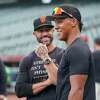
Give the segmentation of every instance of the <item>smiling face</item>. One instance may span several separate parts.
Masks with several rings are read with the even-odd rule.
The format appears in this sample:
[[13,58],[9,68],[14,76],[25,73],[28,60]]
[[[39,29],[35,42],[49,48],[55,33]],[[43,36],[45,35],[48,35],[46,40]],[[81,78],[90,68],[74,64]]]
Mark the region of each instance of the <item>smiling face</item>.
[[63,19],[56,19],[55,21],[56,29],[59,34],[58,33],[58,38],[63,41],[67,41],[68,39],[68,37],[72,28],[71,21],[71,19],[69,18],[65,18]]
[[34,34],[36,37],[38,42],[41,43],[48,45],[47,46],[51,44],[53,39],[53,33],[52,35],[53,31],[53,28],[48,28],[45,27],[41,28],[34,32]]

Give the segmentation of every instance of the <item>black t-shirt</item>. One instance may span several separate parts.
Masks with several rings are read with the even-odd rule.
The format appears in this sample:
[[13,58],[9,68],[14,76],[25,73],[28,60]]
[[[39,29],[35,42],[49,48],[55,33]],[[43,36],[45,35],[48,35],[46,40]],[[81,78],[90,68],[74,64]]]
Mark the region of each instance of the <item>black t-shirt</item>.
[[93,55],[95,64],[95,81],[100,83],[100,51],[96,51],[94,53],[93,51]]
[[88,75],[88,76],[84,89],[83,100],[95,100],[95,87],[94,76],[93,61],[92,57],[93,58],[90,51],[88,46],[84,42],[79,39],[81,38],[78,38],[67,48],[62,56],[62,57],[58,71],[58,79],[57,83],[58,81],[57,90],[57,100],[68,100],[68,95],[71,88],[70,85],[70,81],[69,79],[71,75],[79,75],[81,74]]
[[[25,97],[23,96],[27,97],[27,100],[56,100],[56,86],[53,85],[49,86],[46,88],[41,92],[35,95],[33,95],[32,90],[32,84],[39,83],[37,82],[42,82],[42,81],[47,79],[48,77],[47,73],[43,65],[43,61],[34,53],[36,52],[32,52],[31,54],[24,58],[20,65],[20,69],[17,77],[15,89],[16,93],[18,97]],[[49,53],[49,55],[52,59],[54,62],[54,63],[58,65],[62,56],[63,50],[57,47],[53,50],[53,51]]]

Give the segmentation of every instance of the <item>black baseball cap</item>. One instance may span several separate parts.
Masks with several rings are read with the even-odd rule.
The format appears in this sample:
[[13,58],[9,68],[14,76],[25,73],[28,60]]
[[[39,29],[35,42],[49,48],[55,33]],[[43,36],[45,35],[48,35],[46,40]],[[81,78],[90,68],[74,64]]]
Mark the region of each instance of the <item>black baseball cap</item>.
[[76,20],[80,23],[82,23],[81,20],[81,16],[80,12],[76,7],[68,5],[63,5],[65,6],[61,6],[54,8],[51,16],[47,16],[48,21],[49,20],[53,20],[59,18],[57,19],[61,18],[65,18],[68,17],[78,19]]
[[34,31],[36,31],[37,30],[45,27],[46,28],[53,28],[55,26],[53,26],[51,21],[46,18],[45,16],[42,16],[34,20],[33,24],[34,26]]

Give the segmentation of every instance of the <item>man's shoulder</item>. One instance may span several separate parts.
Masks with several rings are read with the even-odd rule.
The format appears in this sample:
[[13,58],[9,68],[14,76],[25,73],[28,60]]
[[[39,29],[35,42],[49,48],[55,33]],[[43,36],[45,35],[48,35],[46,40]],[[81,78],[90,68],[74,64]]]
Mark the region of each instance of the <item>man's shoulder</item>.
[[33,57],[34,59],[35,52],[34,51],[30,53],[23,57],[22,61],[24,61],[28,62],[32,61]]
[[55,51],[57,55],[57,57],[63,56],[61,55],[63,54],[65,50],[62,48],[58,47],[57,46]]
[[33,62],[33,52],[29,54],[23,57],[23,58],[20,62],[19,66],[21,69],[25,69],[26,67],[26,69],[30,67],[31,67],[31,66]]
[[56,52],[61,53],[65,50],[64,49],[59,47],[56,47]]
[[65,52],[68,54],[72,54],[70,55],[75,54],[79,54],[90,55],[91,53],[91,52],[88,45],[82,41],[80,40],[81,41],[77,41],[68,47]]
[[70,49],[75,49],[77,52],[80,51],[90,52],[90,49],[87,43],[84,42],[80,39],[78,40],[74,43],[71,45]]
[[56,50],[60,51],[64,49],[63,48],[57,47],[56,46]]

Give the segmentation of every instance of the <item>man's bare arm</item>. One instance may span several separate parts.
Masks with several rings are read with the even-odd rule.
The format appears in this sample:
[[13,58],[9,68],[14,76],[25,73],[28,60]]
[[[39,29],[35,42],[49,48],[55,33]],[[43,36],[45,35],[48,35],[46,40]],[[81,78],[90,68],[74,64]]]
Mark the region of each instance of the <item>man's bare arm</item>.
[[50,85],[51,85],[51,83],[49,79],[45,80],[45,81],[34,84],[32,86],[33,93],[34,95],[41,92],[42,91],[47,87]]
[[54,63],[52,62],[51,64],[45,65],[44,66],[47,71],[48,75],[48,79],[45,81],[37,83],[32,85],[33,94],[35,94],[39,93],[45,89],[47,87],[52,84],[56,85],[57,83],[57,71],[58,69]]
[[68,100],[83,100],[83,96],[85,83],[87,79],[87,75],[71,75],[70,78],[71,89],[68,96]]
[[47,71],[49,77],[49,81],[50,80],[52,84],[57,85],[57,73],[58,69],[56,65],[52,62],[50,64],[44,65],[44,66]]
[[[51,80],[52,82],[52,84],[56,85],[57,83],[57,68],[53,61],[49,64],[45,64],[44,66],[48,74],[50,82]],[[48,54],[48,50],[46,46],[47,45],[41,44],[36,48],[35,52],[39,58],[40,57],[44,62],[48,59],[51,59]]]

